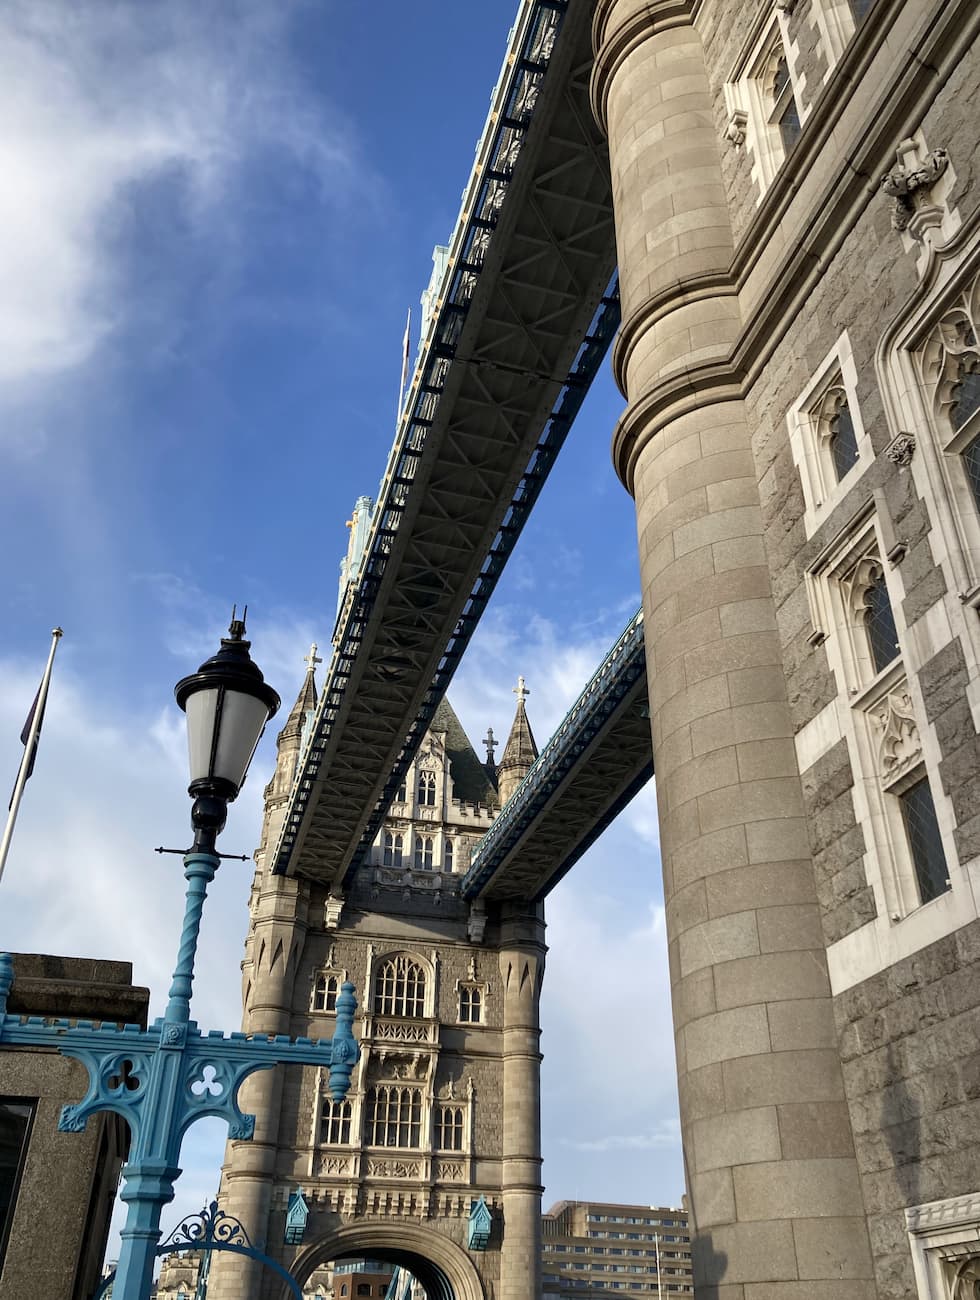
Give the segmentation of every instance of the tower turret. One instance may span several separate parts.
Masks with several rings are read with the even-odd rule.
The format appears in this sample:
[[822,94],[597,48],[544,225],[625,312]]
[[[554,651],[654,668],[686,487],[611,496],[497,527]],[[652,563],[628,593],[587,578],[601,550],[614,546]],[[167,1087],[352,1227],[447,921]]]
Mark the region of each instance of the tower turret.
[[265,810],[262,841],[263,848],[269,839],[270,822],[277,819],[275,815],[284,807],[293,785],[297,767],[317,704],[317,691],[315,681],[315,668],[323,661],[317,654],[317,646],[314,642],[306,659],[307,667],[303,682],[295,702],[277,738],[277,758],[275,771],[264,792]]
[[538,750],[526,715],[525,700],[530,693],[526,688],[525,681],[522,675],[513,691],[517,696],[517,707],[515,717],[497,771],[497,783],[501,804],[505,804],[538,757]]

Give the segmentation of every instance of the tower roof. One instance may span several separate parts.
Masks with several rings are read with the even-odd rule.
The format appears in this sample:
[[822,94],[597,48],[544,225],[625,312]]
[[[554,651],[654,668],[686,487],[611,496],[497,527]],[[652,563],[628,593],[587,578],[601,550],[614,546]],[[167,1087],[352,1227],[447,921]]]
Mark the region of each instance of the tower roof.
[[515,692],[518,698],[515,717],[497,771],[520,767],[528,769],[538,757],[538,749],[527,718],[524,701],[529,693],[526,689],[523,677],[519,677]]
[[279,740],[301,735],[309,712],[316,709],[318,699],[315,681],[315,667],[323,661],[316,655],[317,647],[314,643],[306,659],[307,667],[304,679],[297,697],[279,735]]
[[428,730],[445,733],[445,747],[450,764],[454,790],[457,798],[462,801],[476,804],[495,805],[499,802],[494,784],[484,764],[480,761],[448,699],[444,697],[437,706]]

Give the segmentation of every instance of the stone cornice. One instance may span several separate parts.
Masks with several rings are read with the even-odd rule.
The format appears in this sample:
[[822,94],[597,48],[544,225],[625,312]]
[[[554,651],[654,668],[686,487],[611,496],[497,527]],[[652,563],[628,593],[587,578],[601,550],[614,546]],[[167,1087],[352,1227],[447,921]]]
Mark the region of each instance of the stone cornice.
[[742,377],[728,362],[712,362],[684,370],[667,378],[652,391],[631,405],[624,413],[614,432],[612,446],[612,459],[617,473],[627,490],[633,493],[633,481],[638,457],[646,443],[668,425],[685,415],[696,412],[706,406],[742,399],[744,390]]
[[613,75],[631,53],[649,37],[661,31],[691,24],[691,0],[651,0],[640,9],[630,15],[612,31],[607,30],[618,0],[597,0],[593,18],[592,35],[593,48],[596,53],[590,81],[590,95],[593,112],[601,128],[607,130],[606,106],[609,89]]
[[[792,251],[773,278],[769,291],[746,320],[732,359],[751,381],[760,370],[865,209],[880,195],[880,177],[892,159],[896,142],[913,132],[945,82],[947,66],[954,64],[980,33],[980,11],[973,0],[956,0],[942,9],[924,31],[916,47],[906,52],[903,65],[883,98],[882,110],[869,116],[863,136],[828,181],[822,200],[814,203],[809,223],[792,242]],[[800,180],[826,151],[831,150],[850,97],[841,89],[870,75],[872,59],[889,31],[902,0],[880,0],[862,24],[817,102],[795,149],[783,165],[735,251],[731,270],[735,284],[743,288],[784,220],[796,196]]]
[[729,275],[724,271],[705,274],[671,284],[632,310],[624,320],[613,346],[612,367],[614,378],[623,395],[627,396],[626,374],[632,352],[642,334],[662,319],[682,307],[698,302],[720,297],[737,297],[737,291]]

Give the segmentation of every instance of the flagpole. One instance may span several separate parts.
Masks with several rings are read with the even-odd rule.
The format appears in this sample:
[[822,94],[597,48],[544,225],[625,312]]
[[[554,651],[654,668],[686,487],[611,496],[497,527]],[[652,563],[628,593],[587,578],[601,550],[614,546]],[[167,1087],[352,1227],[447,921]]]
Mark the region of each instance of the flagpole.
[[52,641],[46,666],[32,714],[31,723],[20,766],[0,847],[0,879],[2,879],[4,869],[24,787],[29,773],[35,745],[43,716],[56,649],[63,632],[59,626],[52,630]]
[[662,1300],[661,1264],[660,1251],[660,1238],[658,1233],[654,1234],[656,1256],[657,1274],[657,1284],[658,1300]]
[[396,431],[400,421],[403,407],[404,395],[408,374],[410,354],[410,339],[411,307],[408,311],[405,332],[403,340],[403,358],[398,403],[396,414]]

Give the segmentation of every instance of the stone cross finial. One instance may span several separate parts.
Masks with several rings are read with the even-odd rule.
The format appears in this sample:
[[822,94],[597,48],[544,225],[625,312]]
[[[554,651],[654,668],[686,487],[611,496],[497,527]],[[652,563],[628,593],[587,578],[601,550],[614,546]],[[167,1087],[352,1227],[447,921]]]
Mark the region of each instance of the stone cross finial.
[[530,692],[526,687],[524,676],[519,676],[517,685],[512,691],[517,695],[519,704],[523,704],[524,700],[529,696]]
[[492,727],[488,727],[487,737],[483,740],[487,750],[487,764],[493,764],[494,760],[494,751],[498,743],[495,739]]
[[316,643],[312,643],[309,654],[305,657],[304,662],[306,663],[308,671],[314,671],[316,666],[323,662],[322,658],[317,656],[317,651],[318,647]]

